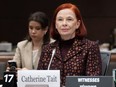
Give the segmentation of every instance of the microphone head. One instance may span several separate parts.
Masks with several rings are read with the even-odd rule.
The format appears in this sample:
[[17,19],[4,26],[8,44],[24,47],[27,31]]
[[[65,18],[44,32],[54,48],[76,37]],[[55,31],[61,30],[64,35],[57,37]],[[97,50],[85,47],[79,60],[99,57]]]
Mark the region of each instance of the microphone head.
[[16,67],[15,66],[11,66],[10,69],[10,71],[16,71]]

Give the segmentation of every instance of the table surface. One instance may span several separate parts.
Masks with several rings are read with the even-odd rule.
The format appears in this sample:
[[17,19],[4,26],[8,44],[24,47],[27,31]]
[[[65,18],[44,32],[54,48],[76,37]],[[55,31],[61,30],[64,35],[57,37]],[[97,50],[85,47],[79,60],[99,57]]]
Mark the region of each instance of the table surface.
[[15,53],[13,52],[0,52],[0,61],[7,61],[13,59],[13,57]]
[[116,62],[116,53],[111,53],[111,62]]

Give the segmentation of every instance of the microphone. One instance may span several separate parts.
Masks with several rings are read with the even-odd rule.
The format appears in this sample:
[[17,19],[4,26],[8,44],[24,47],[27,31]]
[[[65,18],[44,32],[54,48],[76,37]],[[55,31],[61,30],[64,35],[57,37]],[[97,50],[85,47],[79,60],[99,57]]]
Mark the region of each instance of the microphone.
[[49,63],[48,68],[47,70],[51,69],[50,68],[51,63],[56,51],[56,49],[53,49],[52,51],[52,55]]
[[9,68],[10,66],[10,71],[16,71],[17,66],[16,61],[12,60],[9,60],[8,63]]

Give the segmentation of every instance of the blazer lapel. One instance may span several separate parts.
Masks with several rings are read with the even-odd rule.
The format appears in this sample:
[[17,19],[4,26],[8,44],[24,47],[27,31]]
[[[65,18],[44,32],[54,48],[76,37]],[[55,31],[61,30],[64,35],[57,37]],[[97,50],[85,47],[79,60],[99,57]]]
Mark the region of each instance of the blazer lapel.
[[78,40],[76,39],[73,44],[73,47],[70,49],[69,50],[65,58],[64,57],[64,61],[66,61],[74,56],[79,53],[83,50],[83,44],[85,44],[85,40]]
[[55,53],[56,58],[60,59],[62,62],[62,59],[59,47],[58,45],[56,48],[56,55]]
[[59,42],[56,41],[54,44],[51,44],[52,49],[56,49],[56,52],[54,56],[58,59],[62,61],[62,59],[60,51],[58,44]]
[[[73,47],[70,49],[69,50],[67,54],[64,59],[64,61],[66,61],[74,56],[79,53],[83,50],[83,45],[85,44],[86,40],[84,39],[79,39],[81,40],[75,39],[74,44],[73,42]],[[59,42],[56,42],[53,44],[52,45],[53,50],[55,47],[56,51],[56,52],[54,56],[58,59],[62,61],[62,59],[59,46],[58,47]]]
[[31,42],[27,43],[27,44],[25,48],[25,49],[24,53],[25,51],[24,55],[25,53],[24,57],[25,61],[28,61],[24,63],[26,64],[25,65],[29,67],[32,67],[33,64],[31,63],[33,62],[32,59],[32,42]]

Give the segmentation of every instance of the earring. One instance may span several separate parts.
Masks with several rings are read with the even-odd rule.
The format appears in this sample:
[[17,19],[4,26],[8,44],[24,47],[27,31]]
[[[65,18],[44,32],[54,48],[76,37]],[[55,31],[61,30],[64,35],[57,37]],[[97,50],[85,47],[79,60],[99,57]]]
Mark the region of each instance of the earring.
[[47,32],[43,33],[46,34],[46,33]]

